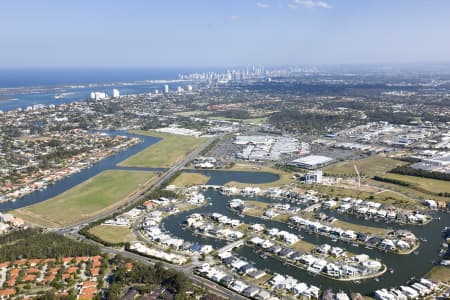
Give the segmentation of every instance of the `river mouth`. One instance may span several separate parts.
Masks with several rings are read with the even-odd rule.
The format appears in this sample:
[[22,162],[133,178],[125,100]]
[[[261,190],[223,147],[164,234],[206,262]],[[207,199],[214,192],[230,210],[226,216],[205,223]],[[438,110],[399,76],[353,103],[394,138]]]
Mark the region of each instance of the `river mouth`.
[[[234,198],[240,198],[244,200],[255,200],[270,203],[279,203],[279,201],[264,197],[235,197],[226,196],[212,190],[208,190],[203,193],[211,204],[175,215],[170,216],[163,221],[163,227],[175,236],[194,243],[210,244],[216,248],[222,247],[228,243],[221,240],[195,235],[189,230],[183,230],[180,225],[185,221],[186,217],[193,213],[209,214],[216,212],[241,221],[248,224],[259,223],[271,227],[275,227],[292,233],[301,234],[306,242],[320,245],[325,243],[343,248],[356,254],[368,254],[371,258],[381,260],[389,269],[393,269],[394,273],[386,272],[376,280],[372,279],[363,280],[359,282],[347,281],[338,281],[311,274],[306,271],[296,267],[287,265],[274,258],[270,257],[263,259],[255,253],[253,249],[247,246],[241,247],[233,251],[238,255],[254,263],[257,268],[275,273],[292,276],[300,281],[318,286],[323,290],[330,289],[337,291],[341,290],[348,293],[355,292],[370,294],[378,289],[396,287],[404,285],[413,278],[422,278],[433,266],[433,262],[438,260],[442,242],[441,233],[442,229],[450,223],[450,215],[439,212],[433,213],[433,220],[428,224],[423,226],[388,224],[379,223],[350,216],[345,216],[345,220],[357,224],[378,227],[386,226],[393,229],[405,229],[411,231],[418,237],[427,237],[427,242],[420,245],[417,254],[401,255],[381,252],[375,249],[368,249],[362,246],[357,247],[341,241],[333,241],[328,237],[315,235],[306,231],[295,231],[285,223],[254,217],[240,215],[232,211],[227,207],[228,201]],[[208,184],[220,182],[228,182],[227,174],[208,172],[208,176],[212,176]],[[258,179],[259,173],[253,172],[249,175],[254,181]],[[215,175],[225,177],[220,179],[214,178]],[[336,217],[343,217],[337,213]],[[263,181],[264,175],[259,180]]]

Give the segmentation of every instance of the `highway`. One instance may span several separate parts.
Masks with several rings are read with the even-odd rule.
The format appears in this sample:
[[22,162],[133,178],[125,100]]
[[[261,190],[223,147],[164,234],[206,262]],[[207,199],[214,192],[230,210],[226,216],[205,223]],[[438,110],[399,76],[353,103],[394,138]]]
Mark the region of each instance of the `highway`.
[[[84,236],[78,233],[82,228],[86,227],[90,223],[104,219],[125,208],[122,206],[110,211],[103,213],[91,218],[70,226],[54,229],[56,233],[79,240],[94,244],[99,246],[102,252],[116,255],[120,255],[137,261],[147,265],[152,265],[156,263],[162,263],[164,267],[174,269],[185,274],[197,286],[206,288],[209,292],[225,299],[248,299],[207,279],[194,274],[193,271],[198,264],[192,263],[188,265],[180,266],[170,264],[157,260],[152,259],[121,249],[105,246],[95,241],[88,239]],[[156,182],[151,182],[149,186],[141,187],[141,189],[147,189],[145,193],[135,193],[124,206],[130,207],[132,205],[137,203],[145,198],[147,193],[150,193],[158,189],[172,177],[176,172],[180,171],[191,161],[214,142],[216,138],[211,138],[192,152],[161,175]]]
[[[91,218],[87,219],[75,224],[70,225],[65,227],[57,228],[56,231],[62,233],[71,233],[74,229],[78,231],[90,223],[100,220],[104,219],[112,215],[116,212],[121,210],[125,207],[128,207],[133,205],[146,198],[146,194],[150,193],[158,189],[177,172],[182,170],[184,167],[204,150],[212,144],[217,138],[221,138],[221,136],[218,137],[208,139],[205,143],[200,146],[193,151],[182,160],[178,162],[173,166],[163,173],[157,178],[156,182],[151,181],[147,186],[141,187],[139,192],[134,195],[123,205],[113,210],[108,211],[95,216]],[[140,191],[145,190],[145,193]]]

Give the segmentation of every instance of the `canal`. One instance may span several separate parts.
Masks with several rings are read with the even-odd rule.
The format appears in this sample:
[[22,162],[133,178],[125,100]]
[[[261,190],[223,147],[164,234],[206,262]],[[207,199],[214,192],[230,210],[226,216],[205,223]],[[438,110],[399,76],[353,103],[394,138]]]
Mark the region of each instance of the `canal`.
[[[368,249],[361,246],[356,247],[349,243],[338,241],[333,243],[330,238],[303,231],[299,232],[289,228],[287,224],[275,221],[248,216],[240,216],[227,208],[228,201],[233,198],[249,199],[270,203],[276,203],[280,201],[264,197],[257,197],[247,198],[237,196],[233,197],[225,196],[213,190],[209,190],[204,193],[210,204],[203,207],[171,216],[163,221],[163,227],[169,231],[175,236],[182,238],[187,241],[213,245],[216,249],[224,246],[226,242],[216,239],[199,236],[188,230],[184,230],[181,225],[188,215],[195,213],[206,214],[216,212],[223,214],[231,218],[239,219],[247,224],[260,223],[270,227],[276,227],[294,233],[303,235],[305,241],[319,245],[325,243],[343,248],[357,254],[366,253],[372,258],[378,258],[390,268],[395,269],[393,274],[387,272],[376,280],[372,279],[365,280],[359,283],[337,281],[325,278],[318,275],[314,276],[304,270],[290,266],[286,266],[276,259],[269,257],[263,261],[251,248],[245,246],[235,250],[235,253],[254,263],[256,267],[285,275],[289,275],[303,282],[316,285],[323,290],[330,288],[336,291],[341,290],[348,292],[360,292],[364,294],[369,294],[379,288],[397,287],[403,285],[413,277],[419,278],[429,271],[433,265],[433,261],[437,260],[442,243],[441,230],[450,224],[450,218],[448,214],[436,212],[432,221],[424,226],[389,224],[380,223],[369,220],[359,219],[349,215],[344,215],[328,210],[324,212],[339,219],[356,224],[375,227],[381,227],[395,229],[405,229],[414,233],[418,238],[427,237],[427,242],[421,244],[417,254],[403,255],[384,253],[374,249]],[[246,183],[258,183],[267,182],[267,175],[254,172],[241,172],[215,171],[205,171],[204,174],[211,177],[207,184],[218,185],[234,180]]]
[[[237,254],[245,257],[259,268],[286,275],[290,275],[306,283],[314,284],[324,290],[328,288],[349,292],[356,291],[367,294],[379,288],[392,287],[403,285],[412,277],[419,278],[429,271],[434,261],[438,259],[438,255],[442,241],[441,236],[441,230],[446,226],[450,226],[450,215],[442,213],[435,213],[433,221],[424,226],[389,224],[378,223],[371,220],[359,219],[350,215],[342,215],[329,209],[324,212],[341,220],[362,225],[397,229],[401,228],[412,231],[418,238],[426,237],[428,241],[422,244],[418,250],[419,254],[401,255],[383,253],[374,249],[367,249],[363,247],[356,247],[348,243],[338,241],[333,243],[328,237],[311,234],[305,231],[295,232],[284,223],[247,216],[239,216],[227,208],[228,201],[233,198],[222,195],[216,191],[208,190],[205,195],[211,204],[203,207],[168,217],[164,220],[162,225],[174,235],[191,242],[210,244],[217,248],[224,246],[225,242],[218,240],[194,235],[191,231],[185,230],[180,226],[187,216],[193,213],[207,213],[218,212],[233,218],[239,218],[243,222],[250,224],[255,223],[261,223],[269,227],[276,227],[294,233],[303,235],[305,241],[319,245],[325,243],[343,248],[356,254],[365,253],[374,258],[378,258],[389,267],[395,270],[394,274],[386,273],[380,277],[381,281],[365,280],[358,284],[351,282],[340,282],[324,278],[318,275],[314,276],[303,270],[293,267],[284,265],[279,261],[269,257],[264,260],[254,253],[252,249],[244,246],[236,250]],[[142,142],[109,157],[97,163],[90,167],[50,185],[44,190],[32,193],[14,202],[0,203],[0,211],[16,209],[37,203],[56,196],[106,170],[116,169],[123,170],[135,170],[160,172],[166,169],[118,167],[118,163],[154,144],[161,139],[148,136],[136,135],[121,131],[109,131],[108,134],[140,137]],[[264,183],[273,182],[279,179],[278,175],[270,173],[258,172],[207,170],[203,171],[187,170],[189,172],[200,172],[210,178],[207,184],[212,185],[222,185],[231,181],[236,181],[244,183]],[[280,202],[265,197],[255,197],[250,199],[271,203]]]
[[113,169],[126,170],[160,171],[164,171],[164,169],[141,168],[127,167],[120,167],[116,165],[131,156],[143,150],[159,141],[161,139],[154,137],[134,134],[124,131],[103,131],[111,135],[117,135],[140,138],[141,142],[123,151],[117,153],[94,164],[91,167],[83,169],[79,172],[66,177],[50,185],[45,189],[40,191],[36,191],[25,196],[13,202],[6,202],[0,203],[0,211],[5,211],[17,209],[41,202],[50,199],[95,176],[104,171]]

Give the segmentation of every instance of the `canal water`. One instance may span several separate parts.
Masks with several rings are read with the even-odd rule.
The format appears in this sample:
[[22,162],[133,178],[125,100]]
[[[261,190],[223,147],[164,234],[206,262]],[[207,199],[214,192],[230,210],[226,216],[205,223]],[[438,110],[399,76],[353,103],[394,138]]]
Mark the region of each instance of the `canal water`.
[[104,131],[111,135],[118,135],[141,138],[141,142],[127,149],[100,161],[88,168],[83,169],[79,172],[66,177],[50,185],[45,189],[41,191],[36,191],[16,200],[15,202],[5,202],[0,204],[0,211],[6,211],[20,208],[44,201],[60,194],[98,174],[106,170],[110,170],[114,169],[121,170],[129,170],[156,171],[154,172],[164,171],[164,169],[154,168],[119,167],[117,164],[131,156],[158,142],[160,138],[148,136],[132,134],[125,131]]
[[[83,169],[79,172],[66,177],[50,185],[45,189],[41,191],[36,191],[16,200],[15,202],[6,202],[0,203],[0,211],[7,211],[21,208],[44,201],[56,196],[93,177],[106,170],[119,170],[140,171],[163,172],[168,169],[162,168],[128,167],[118,166],[119,163],[134,155],[159,141],[159,138],[143,135],[133,134],[126,131],[101,131],[113,135],[117,135],[140,138],[141,142],[123,151],[117,153],[92,165],[90,168]],[[257,173],[233,171],[207,170],[209,171],[186,170],[189,172],[201,172],[210,177],[210,184],[218,185],[222,185],[229,181],[236,180],[241,182],[254,183],[272,182],[279,179],[278,175],[270,173]],[[247,179],[250,177],[255,179]]]
[[[367,249],[361,246],[357,247],[345,242],[332,242],[330,238],[292,229],[285,224],[280,222],[247,216],[240,216],[227,208],[228,201],[234,197],[225,196],[215,191],[209,190],[204,193],[211,204],[203,207],[171,216],[163,221],[163,227],[176,236],[191,242],[210,244],[217,248],[223,247],[226,243],[216,239],[199,236],[188,230],[183,230],[182,223],[191,213],[208,213],[217,212],[249,224],[260,223],[270,227],[276,227],[294,233],[303,235],[305,241],[319,245],[325,243],[343,248],[357,254],[366,253],[372,258],[378,258],[390,268],[394,268],[394,274],[387,272],[376,281],[372,279],[365,280],[359,283],[349,282],[341,282],[325,278],[318,275],[314,276],[301,269],[290,266],[286,266],[276,259],[269,257],[263,261],[251,248],[244,246],[234,251],[254,263],[256,267],[285,275],[290,275],[297,279],[306,283],[313,284],[324,290],[330,288],[336,291],[341,290],[348,292],[360,292],[364,294],[369,294],[379,288],[397,287],[406,284],[412,277],[420,278],[432,268],[433,261],[437,260],[442,243],[441,230],[446,226],[450,226],[450,215],[438,212],[434,214],[435,219],[425,226],[404,225],[392,224],[387,225],[346,215],[341,215],[332,211],[323,211],[328,214],[349,222],[362,225],[395,229],[406,229],[412,231],[418,238],[426,237],[428,241],[421,244],[418,250],[418,254],[400,255],[381,252],[375,249]],[[211,178],[208,184],[218,184],[238,179],[230,172],[216,172],[205,171]],[[239,172],[239,181],[249,183],[266,182],[267,177],[258,173],[246,172]],[[264,197],[256,197],[248,198],[238,197],[242,199],[256,200],[270,203],[279,201]]]
[[[301,281],[319,286],[323,290],[329,288],[348,292],[355,291],[367,294],[384,287],[396,287],[404,284],[413,277],[419,278],[429,271],[434,261],[438,259],[439,250],[442,243],[441,230],[446,226],[450,226],[450,215],[442,213],[434,213],[435,220],[424,226],[389,224],[382,224],[369,220],[359,219],[350,215],[341,215],[331,210],[323,211],[341,220],[363,225],[396,229],[401,228],[412,231],[418,237],[426,237],[428,242],[421,244],[418,254],[402,255],[383,253],[373,249],[366,249],[362,247],[355,247],[348,243],[342,242],[332,242],[329,238],[291,229],[284,223],[247,216],[241,217],[227,208],[228,201],[233,198],[222,195],[216,191],[208,190],[205,195],[211,204],[203,207],[171,216],[164,220],[162,225],[175,236],[179,237],[191,242],[210,244],[217,248],[224,246],[225,242],[218,240],[194,235],[191,231],[185,230],[180,226],[187,216],[193,213],[207,213],[218,212],[233,218],[237,218],[246,223],[261,223],[269,227],[276,227],[294,233],[303,235],[305,241],[319,245],[325,243],[343,248],[355,253],[365,253],[374,258],[378,258],[389,267],[395,270],[394,274],[387,273],[380,277],[381,281],[366,280],[358,284],[351,282],[340,282],[324,278],[318,275],[314,277],[305,271],[291,266],[285,266],[279,261],[270,257],[264,260],[247,247],[242,247],[236,250],[236,253],[255,263],[258,268],[267,269],[280,274],[290,275]],[[142,139],[142,142],[126,150],[101,161],[92,166],[57,182],[42,191],[37,191],[13,202],[0,203],[0,210],[5,211],[23,207],[37,203],[58,195],[94,176],[106,170],[135,170],[160,172],[166,169],[118,167],[118,163],[156,143],[160,139],[148,136],[135,135],[121,131],[110,131],[109,134],[118,135],[136,136]],[[279,179],[278,175],[272,173],[210,170],[201,171],[195,170],[188,170],[188,172],[199,172],[210,177],[208,185],[222,185],[231,181],[238,181],[244,183],[266,183],[275,181]],[[277,201],[264,197],[255,197],[250,199],[271,203]]]

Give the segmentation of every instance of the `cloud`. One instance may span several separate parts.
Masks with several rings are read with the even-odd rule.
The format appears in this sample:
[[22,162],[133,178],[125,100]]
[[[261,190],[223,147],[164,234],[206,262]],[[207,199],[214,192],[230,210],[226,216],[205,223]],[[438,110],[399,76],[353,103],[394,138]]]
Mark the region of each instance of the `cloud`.
[[268,8],[270,7],[270,5],[265,3],[259,2],[258,3],[257,1],[256,6],[260,8],[265,8],[263,9]]
[[227,17],[227,21],[232,22],[237,22],[241,20],[241,16],[237,15],[232,15]]
[[297,6],[301,6],[307,8],[331,8],[331,6],[327,3],[323,1],[313,0],[295,0],[288,6],[291,8],[296,8]]

